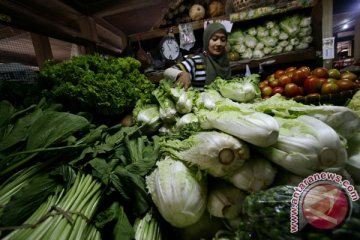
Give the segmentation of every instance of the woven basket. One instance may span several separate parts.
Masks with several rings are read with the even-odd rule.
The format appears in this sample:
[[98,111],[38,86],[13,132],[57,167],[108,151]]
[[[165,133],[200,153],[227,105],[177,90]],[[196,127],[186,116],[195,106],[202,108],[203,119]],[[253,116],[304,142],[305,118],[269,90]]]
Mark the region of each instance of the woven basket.
[[230,2],[231,2],[233,11],[236,12],[240,12],[249,9],[254,9],[259,7],[271,5],[275,3],[277,1],[273,0],[228,0],[227,3]]
[[232,2],[233,8],[235,12],[238,12],[246,10],[255,6],[257,1],[251,0],[233,0]]

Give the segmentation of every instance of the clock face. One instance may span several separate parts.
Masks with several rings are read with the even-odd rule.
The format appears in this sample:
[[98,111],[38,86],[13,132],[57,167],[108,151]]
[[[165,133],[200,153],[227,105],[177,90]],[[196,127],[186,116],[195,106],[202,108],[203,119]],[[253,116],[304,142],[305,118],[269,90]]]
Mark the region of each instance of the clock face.
[[162,40],[160,51],[164,58],[165,58],[168,60],[175,60],[179,57],[180,51],[179,46],[175,39],[173,38],[166,38]]

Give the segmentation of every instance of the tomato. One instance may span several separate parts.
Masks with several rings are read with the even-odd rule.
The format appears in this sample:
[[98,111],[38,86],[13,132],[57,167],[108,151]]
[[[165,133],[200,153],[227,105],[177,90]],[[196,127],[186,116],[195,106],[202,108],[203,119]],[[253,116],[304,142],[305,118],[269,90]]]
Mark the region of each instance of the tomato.
[[327,80],[329,79],[323,78],[319,78],[319,80],[320,80],[322,84],[329,81]]
[[304,96],[300,95],[297,95],[293,97],[293,100],[298,101],[300,101],[304,99]]
[[302,70],[298,69],[294,71],[293,70],[292,78],[292,82],[298,85],[298,86],[302,86],[306,76],[304,72]]
[[276,75],[272,74],[268,76],[266,80],[269,81],[273,81],[271,80],[275,79],[275,76]]
[[292,67],[288,67],[285,71],[287,73],[291,72],[297,69],[296,67],[290,66]]
[[299,85],[299,89],[300,93],[298,94],[303,95],[304,95],[304,87],[300,86]]
[[350,79],[348,80],[355,81],[357,79],[357,75],[351,72],[348,71],[344,71],[346,72],[341,73],[341,79]]
[[353,84],[355,83],[349,80],[338,80],[335,82],[338,87],[340,91],[345,91],[349,90],[354,89],[355,84]]
[[320,97],[321,96],[320,93],[311,93],[305,96],[309,97]]
[[304,82],[304,90],[305,94],[320,92],[321,88],[321,87],[323,84],[319,78],[311,75],[307,77]]
[[321,88],[321,94],[328,94],[335,93],[339,92],[339,88],[336,83],[330,82],[326,82],[328,83],[324,83]]
[[300,94],[300,90],[298,86],[294,83],[288,83],[287,85],[286,83],[284,90],[285,96],[289,97],[293,97]]
[[271,80],[269,80],[269,84],[268,85],[272,87],[274,87],[278,86],[279,82],[277,78],[276,80],[275,78]]
[[295,70],[293,71],[287,72],[286,75],[291,78],[289,79],[292,79],[293,75]]
[[261,89],[265,87],[266,86],[268,86],[268,81],[263,81],[259,83],[259,88]]
[[312,71],[312,75],[314,75],[319,78],[328,78],[328,70],[326,68],[322,67],[318,67],[316,68]]
[[333,78],[329,78],[325,81],[327,82],[331,82],[336,83],[337,79]]
[[275,86],[272,90],[273,95],[274,94],[278,93],[282,95],[284,91],[284,88],[279,86],[276,87]]
[[274,75],[276,79],[277,78],[278,78],[284,74],[285,74],[285,71],[283,70],[277,70]]
[[300,71],[301,69],[304,73],[306,77],[310,75],[311,71],[311,69],[307,66],[303,66],[299,68]]
[[272,88],[270,86],[266,86],[262,89],[261,90],[261,95],[264,96],[271,96],[272,94]]
[[285,74],[281,76],[280,76],[278,80],[278,85],[282,87],[283,87],[287,84],[291,82],[291,78],[286,74]]
[[340,77],[340,71],[338,69],[332,68],[334,69],[329,69],[328,72],[328,74],[330,78],[339,79]]

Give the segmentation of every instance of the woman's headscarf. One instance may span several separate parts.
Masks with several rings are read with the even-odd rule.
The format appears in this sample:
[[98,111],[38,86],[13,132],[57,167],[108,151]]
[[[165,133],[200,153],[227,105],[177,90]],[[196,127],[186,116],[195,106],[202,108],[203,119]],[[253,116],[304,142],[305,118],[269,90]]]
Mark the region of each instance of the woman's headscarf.
[[229,79],[231,76],[231,70],[229,62],[227,57],[226,50],[222,55],[218,56],[213,56],[209,53],[208,48],[209,42],[213,34],[219,30],[223,30],[227,37],[226,29],[222,23],[215,22],[208,25],[205,30],[203,36],[203,44],[205,53],[204,56],[204,61],[206,69],[206,80],[205,84],[207,85],[214,81],[214,80],[218,75],[224,79]]

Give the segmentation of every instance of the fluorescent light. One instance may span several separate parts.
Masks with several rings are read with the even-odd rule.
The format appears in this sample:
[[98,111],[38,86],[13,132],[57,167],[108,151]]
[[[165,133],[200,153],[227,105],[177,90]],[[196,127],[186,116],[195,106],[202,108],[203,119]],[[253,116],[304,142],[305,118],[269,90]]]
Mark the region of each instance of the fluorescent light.
[[342,28],[343,29],[347,29],[348,28],[348,24],[344,24]]

